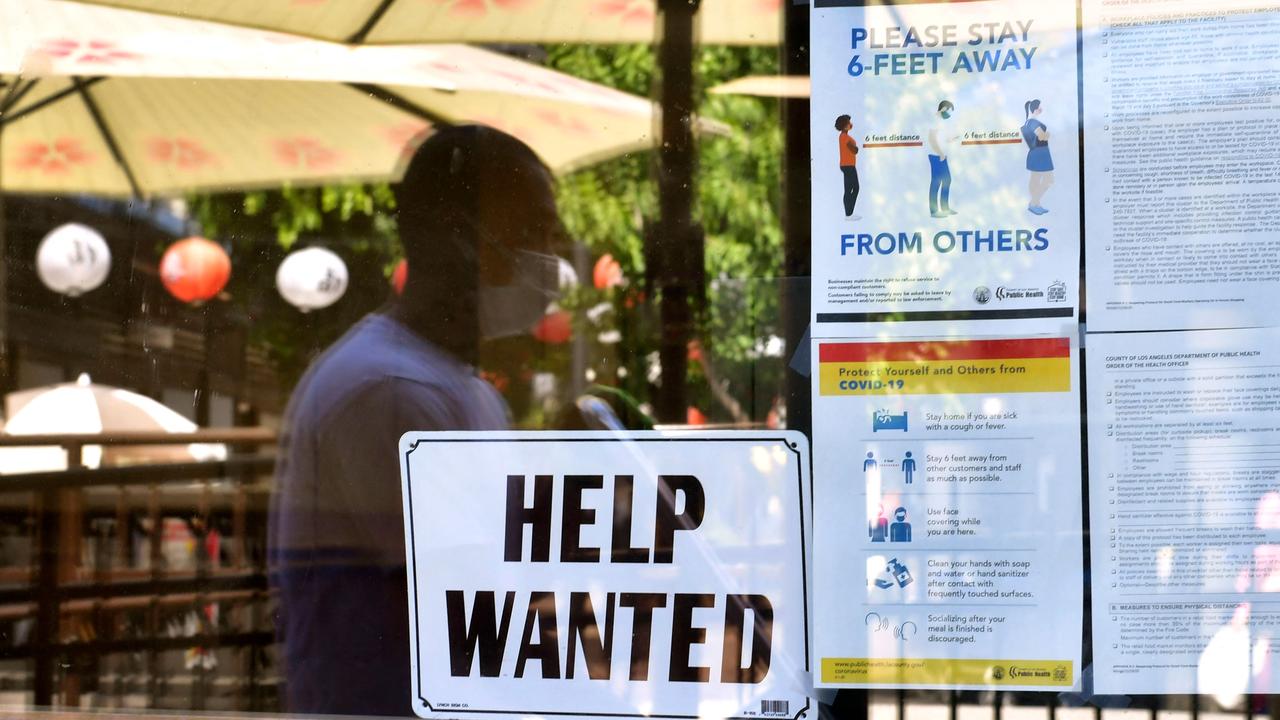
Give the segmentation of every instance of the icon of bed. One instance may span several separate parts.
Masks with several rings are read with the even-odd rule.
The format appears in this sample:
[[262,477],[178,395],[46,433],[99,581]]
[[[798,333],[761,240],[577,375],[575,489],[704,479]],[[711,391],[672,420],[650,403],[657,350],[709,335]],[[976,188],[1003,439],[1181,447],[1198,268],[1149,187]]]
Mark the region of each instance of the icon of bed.
[[908,429],[908,413],[905,411],[898,415],[891,414],[883,410],[878,410],[873,415],[873,432],[884,430],[901,430],[905,433]]

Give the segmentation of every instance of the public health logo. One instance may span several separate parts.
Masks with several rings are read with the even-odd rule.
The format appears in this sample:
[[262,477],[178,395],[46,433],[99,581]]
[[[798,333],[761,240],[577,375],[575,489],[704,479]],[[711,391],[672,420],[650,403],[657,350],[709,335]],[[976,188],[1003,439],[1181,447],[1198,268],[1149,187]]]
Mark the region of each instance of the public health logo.
[[991,670],[991,675],[994,680],[998,681],[1003,679],[1005,675],[1004,669],[1000,666],[994,666]]
[[1065,302],[1066,298],[1066,292],[1065,283],[1061,281],[1055,281],[1048,287],[1047,294],[1047,302]]
[[974,300],[979,304],[986,305],[991,299],[991,292],[989,288],[985,286],[978,286],[974,291],[973,296]]

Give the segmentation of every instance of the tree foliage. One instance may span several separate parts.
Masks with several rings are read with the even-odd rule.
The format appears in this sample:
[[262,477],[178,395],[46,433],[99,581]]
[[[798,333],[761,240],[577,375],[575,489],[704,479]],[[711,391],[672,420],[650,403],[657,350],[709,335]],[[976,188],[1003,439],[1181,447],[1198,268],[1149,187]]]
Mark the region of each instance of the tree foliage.
[[[783,367],[769,338],[780,334],[778,273],[782,265],[780,182],[783,140],[776,100],[708,94],[705,89],[740,76],[777,73],[776,49],[707,47],[697,54],[698,104],[700,115],[727,128],[727,132],[700,136],[695,215],[706,232],[707,304],[689,369],[694,404],[714,420],[763,419],[780,385]],[[336,185],[327,187],[198,197],[193,204],[206,233],[230,244],[237,271],[230,292],[251,316],[253,337],[270,349],[287,381],[297,376],[315,349],[333,340],[352,321],[385,301],[388,276],[399,256],[393,213],[395,200],[387,186]],[[587,248],[587,258],[579,257],[582,283],[559,304],[574,313],[575,333],[587,342],[586,366],[574,366],[571,345],[546,346],[530,339],[502,341],[485,350],[483,363],[507,395],[518,418],[535,425],[549,407],[529,402],[530,388],[539,372],[557,376],[561,393],[588,380],[618,385],[642,400],[651,397],[658,332],[655,309],[644,288],[644,229],[659,219],[655,152],[617,157],[559,179],[557,190],[559,208],[569,235]],[[319,242],[338,252],[348,264],[353,282],[345,299],[332,308],[301,317],[274,293],[274,269],[290,248]],[[653,48],[646,46],[558,45],[546,48],[546,64],[554,69],[635,94],[653,96],[657,79]],[[590,268],[595,259],[607,253],[620,263],[627,285],[598,291],[591,285]]]

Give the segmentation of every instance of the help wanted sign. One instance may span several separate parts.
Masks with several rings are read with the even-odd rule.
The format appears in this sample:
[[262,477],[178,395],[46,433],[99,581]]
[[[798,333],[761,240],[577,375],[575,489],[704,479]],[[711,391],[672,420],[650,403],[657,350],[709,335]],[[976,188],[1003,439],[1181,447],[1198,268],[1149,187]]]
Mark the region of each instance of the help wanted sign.
[[683,433],[501,432],[408,433],[400,440],[415,708],[421,717],[588,716],[693,718],[800,718],[817,711],[809,699],[807,553],[810,526],[808,445],[803,435],[793,432],[739,431]]

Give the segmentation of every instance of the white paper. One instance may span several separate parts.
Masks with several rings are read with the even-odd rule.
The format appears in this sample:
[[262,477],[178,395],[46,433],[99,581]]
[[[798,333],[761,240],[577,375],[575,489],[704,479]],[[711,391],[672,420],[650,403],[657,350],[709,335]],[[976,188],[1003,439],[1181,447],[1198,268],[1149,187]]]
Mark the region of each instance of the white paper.
[[814,340],[813,440],[815,489],[814,666],[819,687],[862,687],[1071,689],[1080,671],[1084,580],[1078,388],[1073,334],[1054,336],[877,342]]
[[[487,717],[544,716],[798,718],[813,710],[807,652],[806,562],[809,488],[807,442],[800,433],[754,431],[682,433],[505,432],[501,433],[407,433],[401,441],[415,710],[421,717],[455,717],[461,712]],[[513,597],[508,634],[486,664],[484,650],[467,655],[466,631],[476,628],[477,608],[488,611],[499,628],[508,592]],[[585,634],[573,631],[573,606],[589,597],[596,621]],[[523,508],[550,508],[533,521],[508,501],[514,497]],[[614,607],[611,652],[603,648],[610,604]],[[539,501],[537,476],[546,476],[551,494]],[[510,477],[523,478],[524,492],[509,495]],[[645,596],[653,600],[648,629],[643,621]],[[542,559],[537,554],[543,526],[549,539]],[[573,476],[589,476],[581,493],[566,491],[585,482]],[[735,618],[730,597],[743,596]],[[630,493],[621,478],[632,477]],[[593,663],[587,645],[597,648]]]
[[1155,330],[1274,325],[1272,304],[1280,289],[1280,236],[1274,229],[1280,205],[1280,121],[1276,116],[1280,78],[1280,6],[1266,0],[1220,0],[1191,3],[1178,0],[1146,0],[1136,3],[1083,0],[1085,96],[1087,319],[1091,330]]
[[1268,329],[1178,332],[1090,336],[1087,349],[1094,670],[1095,689],[1101,693],[1215,693],[1229,706],[1240,693],[1274,693],[1280,686],[1280,606],[1273,599],[1280,582],[1280,331]]
[[[812,332],[815,337],[860,336],[866,328],[852,323],[894,321],[913,334],[947,332],[945,321],[968,319],[994,322],[985,332],[1042,332],[1045,318],[1074,318],[1078,298],[1079,224],[1079,167],[1076,17],[1074,4],[1039,0],[988,0],[960,3],[916,3],[851,7],[863,3],[816,0],[812,16]],[[850,115],[860,190],[851,217],[847,217],[838,117]],[[1049,182],[1044,170],[1028,171],[1030,148],[1022,133],[1027,121],[1037,144],[1035,168],[1052,167],[1051,183],[1032,213],[1031,182]],[[950,118],[938,115],[943,100],[954,106]],[[950,173],[949,197],[942,203],[943,177]],[[1039,102],[1039,114],[1028,119],[1027,103]]]

